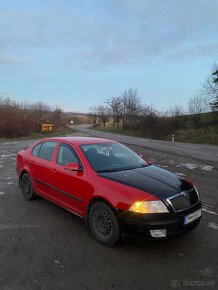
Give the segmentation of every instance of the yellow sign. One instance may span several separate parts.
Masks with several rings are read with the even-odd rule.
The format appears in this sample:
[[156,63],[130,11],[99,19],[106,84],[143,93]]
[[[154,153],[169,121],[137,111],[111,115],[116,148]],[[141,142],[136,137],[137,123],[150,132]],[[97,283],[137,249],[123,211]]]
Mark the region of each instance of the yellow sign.
[[52,131],[53,129],[53,124],[42,124],[42,128],[40,129],[43,131],[47,131],[45,132],[49,131]]

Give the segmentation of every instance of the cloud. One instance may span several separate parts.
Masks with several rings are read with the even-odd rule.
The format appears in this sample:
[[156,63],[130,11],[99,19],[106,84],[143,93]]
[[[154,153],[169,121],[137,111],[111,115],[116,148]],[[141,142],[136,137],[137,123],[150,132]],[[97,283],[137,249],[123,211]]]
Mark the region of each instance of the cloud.
[[217,26],[217,17],[214,6],[218,6],[218,4],[206,1],[185,1],[179,2],[175,5],[172,1],[166,1],[158,0],[154,1],[136,0],[125,0],[119,1],[108,1],[106,5],[100,6],[99,12],[102,16],[97,17],[98,21],[90,22],[85,30],[78,30],[85,40],[87,45],[84,50],[83,44],[81,48],[76,47],[66,58],[64,64],[78,65],[85,69],[106,66],[127,65],[145,65],[159,58],[175,62],[182,61],[188,61],[193,58],[198,59],[206,57],[212,57],[216,58],[218,49],[217,42],[218,35]]
[[210,55],[217,55],[218,57],[218,42],[211,42],[207,43],[192,45],[185,47],[179,48],[174,51],[172,51],[168,53],[166,55],[169,60],[175,61],[194,60]]
[[0,46],[2,45],[5,47],[24,47],[35,46],[42,47],[52,42],[57,36],[52,34],[56,33],[49,21],[49,15],[47,19],[46,17],[47,15],[42,16],[42,14],[38,12],[28,11],[30,12],[0,12]]
[[[217,13],[218,3],[210,0],[191,0],[175,1],[169,0],[116,0],[104,1],[100,0],[84,1],[55,1],[46,1],[45,6],[41,5],[37,9],[2,11],[0,15],[0,48],[9,49],[13,48],[14,53],[0,57],[0,62],[9,63],[21,63],[26,61],[24,54],[26,50],[30,52],[34,49],[57,53],[65,65],[79,66],[84,69],[98,68],[106,66],[135,65],[144,65],[159,58],[173,61],[190,60],[190,58],[217,57],[217,41],[218,37],[217,22]],[[55,8],[51,9],[49,3],[52,3]],[[17,49],[20,53],[18,58]],[[58,61],[54,57],[53,61]]]
[[17,66],[24,65],[28,63],[28,59],[26,57],[20,56],[11,52],[4,50],[0,49],[0,65]]

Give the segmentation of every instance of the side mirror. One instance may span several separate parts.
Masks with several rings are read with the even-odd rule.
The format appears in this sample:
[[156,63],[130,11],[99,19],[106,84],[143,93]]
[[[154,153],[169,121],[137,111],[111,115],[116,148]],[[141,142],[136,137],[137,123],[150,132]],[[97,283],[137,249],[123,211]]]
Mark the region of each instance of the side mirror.
[[68,171],[82,171],[79,164],[75,163],[69,163],[65,165],[64,169]]

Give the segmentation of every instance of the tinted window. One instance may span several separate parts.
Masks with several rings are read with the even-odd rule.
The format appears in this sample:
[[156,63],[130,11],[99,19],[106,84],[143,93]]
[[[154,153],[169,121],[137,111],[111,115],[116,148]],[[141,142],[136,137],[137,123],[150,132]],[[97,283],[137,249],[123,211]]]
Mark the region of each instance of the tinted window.
[[63,165],[65,165],[69,163],[79,163],[79,160],[77,155],[72,147],[66,144],[61,144],[58,151],[57,158],[57,163]]
[[41,143],[37,145],[32,149],[32,155],[37,156],[38,156],[42,143]]
[[46,142],[42,143],[42,145],[39,152],[38,157],[39,157],[46,160],[51,161],[55,148],[57,143],[52,141],[50,142]]

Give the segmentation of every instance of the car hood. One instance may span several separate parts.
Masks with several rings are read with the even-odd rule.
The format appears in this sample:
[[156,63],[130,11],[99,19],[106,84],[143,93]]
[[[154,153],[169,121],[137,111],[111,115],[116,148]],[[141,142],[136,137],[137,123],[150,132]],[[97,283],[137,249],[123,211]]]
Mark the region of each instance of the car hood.
[[168,171],[153,165],[147,167],[121,171],[109,172],[99,173],[98,175],[103,178],[104,178],[141,190],[153,195],[161,199],[165,199],[186,190],[192,189],[193,185],[185,180],[181,178],[177,175]]

